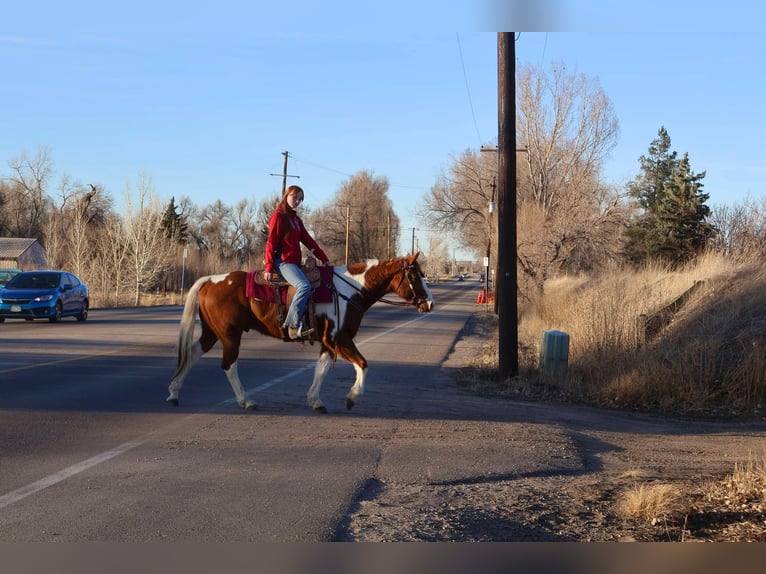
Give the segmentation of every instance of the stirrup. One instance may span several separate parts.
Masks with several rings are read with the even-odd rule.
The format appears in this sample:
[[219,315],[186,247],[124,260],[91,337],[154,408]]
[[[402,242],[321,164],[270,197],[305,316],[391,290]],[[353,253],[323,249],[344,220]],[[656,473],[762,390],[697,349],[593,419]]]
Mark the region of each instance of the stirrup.
[[310,338],[314,331],[313,327],[305,330],[302,327],[302,323],[300,323],[298,327],[287,327],[287,333],[289,340],[304,340]]

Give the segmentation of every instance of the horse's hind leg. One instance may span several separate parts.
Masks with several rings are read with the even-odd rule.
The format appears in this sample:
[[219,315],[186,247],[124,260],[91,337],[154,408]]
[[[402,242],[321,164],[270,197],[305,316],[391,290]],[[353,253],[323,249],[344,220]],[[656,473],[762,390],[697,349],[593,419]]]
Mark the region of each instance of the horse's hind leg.
[[245,409],[252,410],[257,409],[257,404],[248,398],[246,394],[239,378],[238,371],[237,362],[241,340],[241,331],[238,335],[234,335],[221,340],[223,345],[223,351],[222,366],[236,398],[238,405]]
[[169,395],[166,400],[170,404],[177,407],[179,403],[179,394],[184,381],[194,363],[203,354],[198,340],[191,346],[191,355],[188,361],[179,366],[169,385]]
[[176,371],[169,385],[169,395],[166,400],[169,405],[178,406],[179,402],[179,394],[185,379],[195,362],[215,344],[217,338],[207,326],[204,322],[202,325],[202,333],[199,339],[192,344],[186,360],[180,361]]

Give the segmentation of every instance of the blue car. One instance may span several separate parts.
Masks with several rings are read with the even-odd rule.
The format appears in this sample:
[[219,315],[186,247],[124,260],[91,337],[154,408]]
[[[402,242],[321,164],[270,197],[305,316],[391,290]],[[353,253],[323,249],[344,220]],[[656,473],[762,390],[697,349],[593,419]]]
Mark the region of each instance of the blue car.
[[4,287],[7,282],[14,277],[18,273],[22,272],[22,269],[12,268],[0,268],[0,288]]
[[65,271],[27,271],[16,274],[0,291],[0,323],[9,317],[28,320],[47,318],[52,323],[57,322],[64,316],[73,316],[79,321],[84,321],[88,318],[89,304],[89,288],[73,274]]

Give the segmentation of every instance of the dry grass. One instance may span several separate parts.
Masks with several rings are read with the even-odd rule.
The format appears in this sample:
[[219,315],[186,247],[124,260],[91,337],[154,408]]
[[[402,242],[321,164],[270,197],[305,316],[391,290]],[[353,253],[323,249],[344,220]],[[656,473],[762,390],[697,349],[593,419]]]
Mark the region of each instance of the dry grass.
[[[544,291],[520,308],[519,331],[520,375],[506,392],[609,407],[718,418],[761,418],[766,400],[766,274],[762,265],[741,263],[710,254],[684,268],[672,271],[652,266],[639,271],[621,270],[596,276],[563,277],[546,283]],[[548,330],[560,330],[570,335],[568,375],[562,380],[548,380],[539,369],[541,334]],[[478,371],[467,376],[479,380],[490,380],[497,363],[496,331],[488,330],[486,353],[472,366]],[[497,319],[493,316],[480,319],[487,323]]]
[[627,479],[628,483],[619,493],[614,502],[615,515],[637,528],[643,540],[666,541],[766,541],[766,451],[760,460],[754,460],[751,455],[746,462],[736,463],[732,473],[720,478],[703,477],[695,480],[689,479],[673,483],[648,481],[640,470],[632,470],[617,478],[619,483]]
[[759,461],[753,461],[751,456],[746,463],[735,463],[734,472],[723,481],[723,485],[725,488],[726,500],[732,501],[736,504],[751,503],[756,503],[762,505],[766,504],[766,455]]
[[[135,306],[135,294],[126,294],[117,296],[112,294],[107,296],[93,297],[92,302],[92,308],[126,308]],[[174,293],[161,294],[151,293],[141,295],[140,302],[140,306],[144,307],[182,305],[182,300],[180,294]]]
[[684,515],[686,510],[681,491],[676,485],[662,483],[653,484],[637,484],[628,488],[620,495],[616,506],[619,515],[625,519],[641,521],[654,525],[662,522],[666,523],[670,520],[675,520]]

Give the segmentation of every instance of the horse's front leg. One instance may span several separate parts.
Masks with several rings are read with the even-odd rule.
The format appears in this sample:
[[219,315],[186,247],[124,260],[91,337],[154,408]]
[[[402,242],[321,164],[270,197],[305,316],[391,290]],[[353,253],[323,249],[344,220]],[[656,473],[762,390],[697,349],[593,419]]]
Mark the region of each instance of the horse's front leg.
[[321,386],[332,364],[332,354],[328,349],[323,349],[315,367],[313,382],[307,393],[307,398],[309,406],[316,412],[326,414],[327,410],[320,398]]
[[348,341],[344,341],[338,348],[338,354],[353,365],[356,372],[356,377],[354,383],[346,397],[346,406],[348,410],[352,409],[358,400],[364,393],[364,388],[368,367],[367,361],[361,354],[352,340]]
[[358,400],[363,394],[367,371],[367,364],[363,357],[360,356],[362,360],[362,365],[355,362],[352,363],[356,372],[356,378],[354,383],[346,397],[346,406],[348,410],[351,410]]

